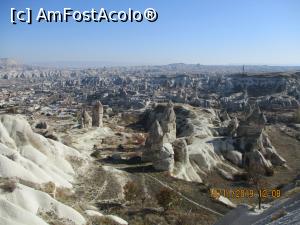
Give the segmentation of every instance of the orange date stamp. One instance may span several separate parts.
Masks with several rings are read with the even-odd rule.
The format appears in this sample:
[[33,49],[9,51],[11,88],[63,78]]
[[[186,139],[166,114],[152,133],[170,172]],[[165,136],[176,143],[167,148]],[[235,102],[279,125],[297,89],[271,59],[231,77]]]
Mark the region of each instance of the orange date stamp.
[[281,190],[277,189],[262,189],[258,190],[250,189],[228,189],[216,188],[212,188],[211,190],[210,188],[210,193],[211,197],[216,199],[220,197],[221,195],[227,198],[253,198],[258,196],[258,195],[262,198],[268,198],[270,197],[275,198],[279,198],[281,195]]

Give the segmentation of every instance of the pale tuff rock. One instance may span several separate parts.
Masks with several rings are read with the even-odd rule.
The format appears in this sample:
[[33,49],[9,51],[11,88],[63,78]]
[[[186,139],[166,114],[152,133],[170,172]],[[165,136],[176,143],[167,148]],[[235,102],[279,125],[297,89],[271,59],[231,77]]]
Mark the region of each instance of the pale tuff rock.
[[173,155],[174,155],[173,149],[171,144],[169,143],[164,143],[164,134],[159,122],[156,120],[152,127],[150,131],[149,136],[146,141],[146,149],[143,154],[142,157],[143,161],[150,161],[152,162],[155,169],[165,171],[170,171],[173,169],[174,161]]
[[264,128],[266,123],[266,119],[264,115],[257,106],[252,112],[246,119],[246,120],[241,122],[237,130],[237,138],[236,142],[239,149],[244,155],[243,166],[246,168],[259,168],[259,171],[263,174],[272,174],[272,165],[283,165],[286,161],[277,153],[275,149],[272,145],[267,135],[264,131]]
[[238,128],[237,129],[237,138],[240,139],[239,147],[243,150],[246,151],[251,150],[252,146],[254,146],[257,141],[256,141],[260,136],[262,133],[266,123],[266,119],[264,115],[260,110],[259,108],[255,108],[246,119],[245,121],[241,121]]
[[[52,213],[58,216],[61,222],[71,221],[73,225],[74,224],[78,225],[82,225],[86,224],[85,218],[76,211],[70,207],[61,203],[54,199],[49,195],[45,193],[31,188],[17,183],[16,189],[11,192],[4,192],[0,191],[1,198],[0,199],[0,224],[19,224],[42,225],[40,224],[46,225],[47,223],[42,220],[39,216],[40,213]],[[3,221],[7,221],[9,223],[3,223]]]
[[[149,136],[146,142],[146,149],[143,154],[143,160],[145,160],[153,162],[154,167],[169,171],[173,176],[190,181],[203,182],[198,173],[206,174],[206,172],[222,164],[222,160],[221,151],[233,150],[232,143],[217,139],[213,137],[212,130],[213,126],[212,121],[218,117],[213,110],[206,109],[204,110],[193,110],[188,107],[176,107],[176,115],[171,111],[172,118],[178,126],[179,136],[183,138],[176,139],[172,142],[166,142],[165,134],[158,120],[156,120],[149,132]],[[157,105],[153,111],[149,113],[149,117],[153,119],[153,115],[160,115],[157,117],[161,118],[163,117],[157,112],[164,112],[165,106]],[[158,162],[163,165],[164,168],[159,167]],[[233,168],[228,167],[228,170],[232,172]],[[185,139],[189,140],[189,145],[186,143]],[[165,145],[171,143],[173,146]],[[162,161],[157,160],[159,156]],[[172,164],[174,164],[174,169],[172,169]],[[184,130],[188,127],[188,131]]]
[[148,113],[144,119],[145,124],[148,129],[150,130],[156,120],[158,121],[160,125],[164,135],[163,140],[164,143],[169,142],[169,143],[173,142],[176,138],[176,116],[174,110],[173,104],[174,103],[170,102],[168,104],[164,105],[162,104],[154,105],[152,109]]
[[176,163],[184,164],[188,164],[189,162],[189,158],[187,146],[186,141],[183,139],[176,139],[172,144],[174,151],[174,158]]
[[68,147],[60,143],[44,137],[32,131],[31,127],[25,119],[19,116],[1,115],[0,118],[0,176],[10,178],[14,177],[40,184],[51,181],[52,182],[59,186],[70,188],[72,187],[73,176],[75,173],[70,163],[66,159],[69,157],[75,157],[81,160],[81,156],[77,150]]
[[262,133],[259,140],[260,141],[261,151],[265,157],[266,159],[270,160],[273,165],[283,165],[286,163],[285,159],[284,159],[279,155],[274,147],[271,143],[266,133],[264,132],[262,132]]
[[284,109],[297,109],[300,105],[299,101],[293,97],[291,96],[285,95],[279,94],[281,95],[264,96],[259,98],[256,102],[262,109],[271,110],[276,110],[281,108]]
[[92,125],[92,119],[84,107],[81,111],[81,114],[79,119],[79,123],[81,128],[90,128]]
[[[177,110],[176,108],[176,112],[180,114],[179,117],[184,117],[187,119],[178,121],[178,122],[182,121],[184,127],[186,123],[190,123],[192,133],[188,133],[189,136],[193,136],[193,141],[189,143],[188,148],[189,158],[192,165],[195,171],[199,172],[205,175],[209,171],[217,167],[223,163],[221,153],[223,151],[232,150],[232,144],[219,138],[214,137],[213,132],[215,126],[213,123],[218,117],[215,112],[211,109],[193,109],[185,106],[185,109]],[[180,132],[184,134],[186,132]]]
[[160,121],[160,122],[162,130],[164,134],[164,142],[173,142],[176,138],[176,116],[173,107],[173,103],[171,102],[169,102],[164,110],[163,114],[162,112],[162,117],[157,119]]
[[88,216],[93,217],[102,217],[103,215],[103,214],[95,210],[86,210],[85,212]]
[[236,165],[241,167],[242,165],[242,160],[243,156],[241,152],[233,150],[234,151],[227,151],[224,153],[223,154],[224,158],[231,162],[232,163]]
[[175,164],[174,169],[172,173],[173,176],[187,181],[202,182],[202,180],[192,166],[190,162],[188,150],[186,141],[183,139],[176,139],[172,144],[174,152],[174,158]]
[[[174,114],[171,109],[171,103],[167,106],[157,105],[153,111],[149,112],[149,118],[153,119],[155,114],[160,120],[164,117],[163,124],[167,121],[168,127],[175,128],[170,121],[176,121],[178,128],[178,133],[177,135],[181,137],[171,142],[170,138],[166,138],[165,132],[170,133],[170,129],[164,129],[157,118],[154,123],[149,132],[149,136],[146,142],[146,149],[142,155],[143,160],[152,162],[155,169],[160,170],[168,171],[174,176],[184,180],[201,182],[200,174],[207,174],[209,170],[224,168],[222,175],[226,174],[226,177],[230,177],[237,171],[228,161],[237,166],[246,168],[250,165],[259,168],[259,172],[266,174],[272,174],[272,167],[275,165],[283,165],[285,161],[276,151],[264,130],[266,119],[264,115],[258,107],[254,108],[244,121],[239,122],[237,118],[230,118],[226,112],[218,115],[214,110],[205,109],[197,110],[187,107],[176,107]],[[223,137],[214,137],[215,133],[222,133]],[[165,112],[170,109],[169,114],[162,115],[161,112]],[[186,139],[190,140],[187,146]],[[173,135],[176,136],[176,130]]]
[[146,148],[142,156],[143,161],[150,161],[153,163],[153,167],[158,170],[163,171],[172,171],[174,166],[174,155],[173,148],[171,144],[176,138],[176,117],[175,113],[173,109],[173,105],[170,101],[167,105],[159,105],[155,107],[154,111],[150,112],[150,117],[153,122],[149,132],[149,136],[147,139],[145,144]]
[[83,115],[83,121],[84,127],[88,128],[91,127],[92,121],[91,117],[90,116],[87,111],[84,110]]
[[221,121],[229,121],[231,119],[227,112],[226,111],[222,111],[219,113],[219,117]]
[[150,146],[150,148],[154,149],[155,147],[160,146],[163,144],[163,138],[164,134],[159,122],[156,120],[150,130],[149,135],[146,141],[146,146]]
[[246,121],[247,121],[249,125],[254,125],[258,126],[259,125],[260,127],[264,127],[267,121],[266,117],[265,116],[258,106],[256,106],[247,118]]
[[174,152],[171,144],[169,143],[164,143],[157,151],[153,152],[153,166],[156,170],[161,171],[172,171],[174,166]]
[[[198,173],[206,174],[206,172],[222,164],[222,157],[219,155],[221,150],[233,150],[232,144],[221,140],[217,140],[213,137],[212,130],[213,124],[211,124],[212,119],[217,117],[212,110],[202,110],[198,112],[186,107],[177,107],[175,112],[179,115],[174,115],[174,119],[178,126],[180,138],[176,139],[172,142],[167,142],[164,138],[164,133],[158,121],[155,122],[149,132],[149,136],[146,142],[146,149],[143,154],[142,158],[152,162],[155,169],[169,171],[172,176],[189,181],[202,182],[202,180]],[[159,105],[153,110],[157,112],[160,105]],[[227,167],[229,171],[233,172],[233,168]],[[185,128],[189,128],[189,132],[185,132]],[[188,146],[185,139],[189,140],[189,144]],[[154,115],[154,113],[150,111],[150,115]]]
[[241,92],[239,93],[235,93],[227,97],[222,97],[220,100],[220,104],[224,107],[229,111],[242,111],[247,107],[248,103],[248,97],[247,93]]
[[192,122],[192,119],[195,119],[197,116],[194,112],[190,110],[186,107],[182,106],[178,106],[174,108],[176,115],[176,136],[179,137],[190,137],[194,135],[195,133],[195,127]]
[[103,127],[103,106],[100,101],[96,101],[96,102],[93,107],[92,110],[92,126],[95,127]]
[[228,130],[228,135],[234,136],[238,135],[236,133],[236,131],[239,125],[238,119],[235,117],[231,119],[228,125],[227,130],[228,128],[227,132]]
[[221,114],[219,117],[221,121],[221,127],[215,129],[218,131],[219,135],[226,136],[235,137],[237,134],[237,129],[239,126],[239,122],[237,118],[236,117],[230,118],[226,111],[224,116],[224,114]]
[[[83,225],[86,221],[79,213],[70,207],[63,204],[54,199],[56,192],[56,187],[67,188],[72,188],[75,172],[71,164],[67,159],[71,158],[75,160],[85,160],[77,150],[68,147],[58,142],[46,138],[38,134],[33,132],[29,124],[24,118],[20,116],[0,115],[0,177],[16,181],[15,188],[8,192],[0,188],[0,224],[27,224],[38,225],[47,223],[41,219],[39,214],[50,212],[59,217],[61,221],[71,221],[77,225]],[[19,184],[20,179],[25,183],[29,183],[31,187]],[[39,191],[32,188],[39,188],[45,192]]]
[[264,115],[257,106],[248,116],[245,121],[241,121],[239,126],[237,130],[237,136],[240,137],[248,137],[252,139],[255,138],[259,137],[262,132],[264,128],[266,123],[266,119]]

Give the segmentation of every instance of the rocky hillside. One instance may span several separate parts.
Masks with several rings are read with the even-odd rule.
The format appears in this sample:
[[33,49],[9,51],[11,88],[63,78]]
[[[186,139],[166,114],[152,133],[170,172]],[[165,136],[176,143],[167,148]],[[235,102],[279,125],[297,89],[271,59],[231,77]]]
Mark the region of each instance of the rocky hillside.
[[77,211],[54,199],[57,190],[67,190],[72,189],[72,183],[74,182],[75,172],[70,161],[80,162],[84,160],[78,151],[53,140],[47,139],[40,135],[33,132],[30,126],[25,119],[19,116],[0,115],[0,175],[1,179],[0,192],[0,218],[1,224],[47,224],[40,216],[44,214],[51,213],[66,221],[72,221],[76,224],[85,224],[85,219]]

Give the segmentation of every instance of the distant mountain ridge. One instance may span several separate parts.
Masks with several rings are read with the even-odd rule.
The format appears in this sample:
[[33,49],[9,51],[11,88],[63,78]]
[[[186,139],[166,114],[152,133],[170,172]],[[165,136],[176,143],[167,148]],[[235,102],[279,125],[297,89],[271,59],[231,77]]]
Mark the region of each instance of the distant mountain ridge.
[[21,65],[20,62],[19,63],[16,59],[8,58],[0,58],[0,66],[3,67],[15,67]]
[[36,68],[40,68],[73,69],[87,69],[91,68],[96,69],[107,67],[106,68],[122,69],[126,68],[130,71],[131,70],[146,70],[150,72],[154,71],[167,72],[174,72],[183,73],[187,72],[192,73],[219,73],[223,74],[248,72],[252,73],[271,72],[279,72],[300,71],[300,66],[264,65],[211,65],[197,64],[175,63],[163,65],[133,65],[121,66],[121,63],[104,62],[90,61],[86,62],[82,61],[51,62],[38,64],[38,63],[31,64],[31,63],[24,64],[15,59],[9,58],[0,58],[0,69],[6,69],[15,68],[24,69],[27,67],[38,69]]

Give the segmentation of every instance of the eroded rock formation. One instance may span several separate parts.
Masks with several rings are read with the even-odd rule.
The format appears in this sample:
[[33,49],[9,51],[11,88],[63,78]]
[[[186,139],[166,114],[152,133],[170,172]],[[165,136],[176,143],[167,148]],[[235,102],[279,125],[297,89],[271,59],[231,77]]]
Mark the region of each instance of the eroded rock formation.
[[103,106],[100,101],[96,101],[96,102],[93,107],[92,112],[92,126],[95,127],[102,127],[103,125]]
[[150,161],[153,163],[153,167],[158,170],[165,171],[171,171],[173,170],[174,162],[174,154],[173,150],[172,145],[164,140],[164,133],[161,127],[159,122],[156,120],[153,125],[149,133],[149,136],[146,141],[146,149],[144,152],[142,157],[143,161]]
[[255,109],[251,113],[246,119],[246,120],[241,122],[237,130],[237,134],[236,145],[239,151],[243,153],[243,167],[248,168],[258,168],[258,170],[264,174],[272,174],[273,168],[272,170],[273,165],[281,165],[285,164],[285,160],[278,154],[276,150],[272,145],[269,139],[267,134],[264,130],[266,122],[266,119],[264,115],[260,110],[259,107],[255,107]]
[[173,142],[176,138],[176,116],[174,110],[172,101],[167,104],[164,104],[154,105],[153,110],[152,108],[150,112],[148,112],[144,119],[146,128],[151,129],[153,123],[157,120],[159,123],[163,132],[164,137],[163,135],[164,142]]
[[189,155],[187,144],[184,138],[179,138],[181,139],[177,139],[172,143],[174,154],[174,163],[175,161],[173,172],[172,170],[172,175],[175,177],[185,180],[189,181],[202,182],[202,180],[195,170],[191,164],[190,160]]
[[92,119],[88,113],[85,108],[83,108],[80,115],[79,122],[81,128],[90,128],[92,125]]
[[145,150],[142,157],[143,161],[152,161],[154,169],[161,171],[167,171],[175,177],[189,181],[203,182],[199,176],[192,166],[190,162],[187,144],[185,138],[176,139],[176,116],[173,107],[173,103],[169,103],[163,106],[159,105],[155,107],[154,112],[150,112],[151,118],[154,118],[155,113],[158,107],[163,107],[160,113],[156,113],[157,118],[150,129],[148,137],[145,144]]
[[167,142],[173,142],[176,138],[176,116],[173,107],[173,103],[171,102],[169,102],[164,110],[162,114],[162,116],[159,120],[161,124],[162,130],[164,134],[164,141]]
[[171,143],[176,140],[176,116],[173,108],[173,104],[170,102],[166,105],[157,105],[152,112],[150,112],[149,116],[151,119],[151,121],[154,121],[149,132],[149,136],[146,141],[145,145],[146,149],[144,152],[142,157],[144,161],[150,161],[153,163],[153,167],[158,170],[165,171],[169,171],[169,172],[173,171],[174,163],[174,153],[173,148]]

